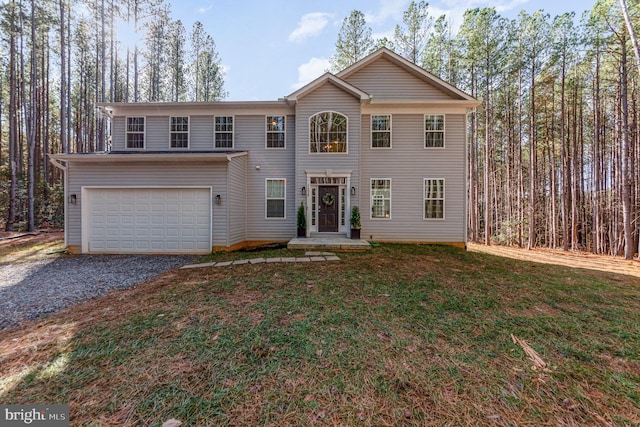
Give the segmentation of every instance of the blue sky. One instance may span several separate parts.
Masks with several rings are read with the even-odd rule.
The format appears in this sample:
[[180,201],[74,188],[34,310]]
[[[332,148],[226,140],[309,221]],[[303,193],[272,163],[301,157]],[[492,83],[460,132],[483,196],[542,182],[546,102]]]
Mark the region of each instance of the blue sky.
[[[291,93],[301,86],[321,75],[328,66],[328,58],[334,54],[336,39],[344,18],[354,9],[362,11],[375,36],[392,36],[395,25],[400,23],[410,0],[328,0],[320,1],[294,0],[272,0],[267,2],[254,0],[169,0],[172,5],[172,15],[174,19],[181,19],[188,33],[196,20],[201,21],[207,31],[215,40],[225,71],[225,87],[229,94],[227,100],[240,101],[275,100]],[[463,12],[468,8],[479,7],[494,7],[503,16],[514,19],[521,10],[530,12],[541,9],[553,16],[575,10],[577,17],[594,4],[593,0],[438,0],[429,2],[430,15],[437,17],[446,13],[456,29],[461,24]]]

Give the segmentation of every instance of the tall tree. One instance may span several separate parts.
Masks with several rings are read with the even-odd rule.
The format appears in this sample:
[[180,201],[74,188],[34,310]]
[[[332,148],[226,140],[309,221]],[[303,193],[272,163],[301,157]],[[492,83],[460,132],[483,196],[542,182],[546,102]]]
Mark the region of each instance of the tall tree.
[[372,38],[372,30],[367,26],[364,14],[358,10],[353,10],[348,17],[344,18],[335,46],[336,50],[336,54],[330,58],[331,71],[337,72],[346,68],[368,55],[374,49],[374,42]]
[[403,14],[403,21],[402,25],[396,25],[394,33],[393,45],[397,53],[414,63],[418,63],[422,57],[426,42],[433,24],[433,20],[428,11],[429,4],[422,0],[417,3],[413,0]]
[[168,30],[167,53],[169,98],[172,102],[184,101],[186,96],[187,86],[185,76],[185,72],[186,38],[185,29],[181,21],[172,21]]
[[456,45],[452,27],[446,15],[442,15],[436,19],[432,32],[429,35],[422,55],[421,66],[437,76],[455,85],[459,84],[457,76],[459,69],[458,59],[459,54],[456,50]]
[[503,18],[500,18],[494,8],[475,9],[466,10],[460,33],[466,48],[466,60],[470,63],[476,64],[475,69],[478,75],[482,76],[482,84],[480,94],[484,100],[483,108],[484,122],[484,169],[484,244],[490,244],[492,219],[490,218],[493,204],[492,193],[493,184],[491,178],[494,168],[492,164],[493,122],[493,90],[494,80],[498,73],[497,64],[501,64],[501,53],[503,48],[505,23]]

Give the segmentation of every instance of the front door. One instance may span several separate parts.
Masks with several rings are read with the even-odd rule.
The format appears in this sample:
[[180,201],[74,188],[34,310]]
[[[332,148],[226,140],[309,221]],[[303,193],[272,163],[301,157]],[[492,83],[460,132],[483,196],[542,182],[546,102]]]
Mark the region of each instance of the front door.
[[338,206],[339,202],[338,193],[338,186],[319,186],[319,206],[318,211],[319,225],[318,232],[338,232],[339,227],[338,220]]

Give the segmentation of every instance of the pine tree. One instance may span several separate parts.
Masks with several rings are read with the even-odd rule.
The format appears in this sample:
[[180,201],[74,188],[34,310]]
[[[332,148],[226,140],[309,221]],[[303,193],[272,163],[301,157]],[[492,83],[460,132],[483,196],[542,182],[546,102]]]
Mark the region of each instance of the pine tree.
[[371,35],[373,31],[367,26],[364,15],[361,11],[353,10],[347,18],[344,18],[336,43],[336,54],[330,58],[331,71],[336,72],[343,70],[366,56],[374,49],[374,43]]

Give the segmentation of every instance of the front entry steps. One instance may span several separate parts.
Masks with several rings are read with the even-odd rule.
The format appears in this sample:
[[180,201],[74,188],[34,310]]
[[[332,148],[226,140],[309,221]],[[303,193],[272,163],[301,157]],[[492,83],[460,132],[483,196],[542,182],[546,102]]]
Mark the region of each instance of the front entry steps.
[[366,251],[371,249],[371,245],[365,240],[350,239],[345,237],[340,236],[322,237],[313,236],[306,238],[295,238],[289,241],[287,247],[288,249],[311,250],[351,251]]

